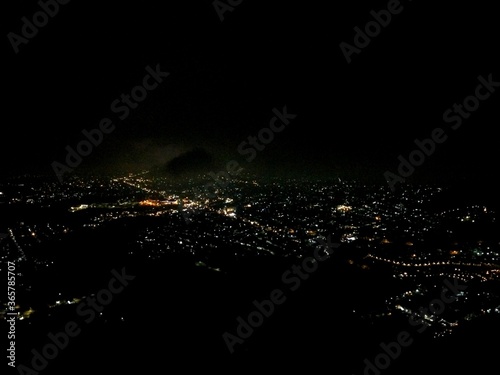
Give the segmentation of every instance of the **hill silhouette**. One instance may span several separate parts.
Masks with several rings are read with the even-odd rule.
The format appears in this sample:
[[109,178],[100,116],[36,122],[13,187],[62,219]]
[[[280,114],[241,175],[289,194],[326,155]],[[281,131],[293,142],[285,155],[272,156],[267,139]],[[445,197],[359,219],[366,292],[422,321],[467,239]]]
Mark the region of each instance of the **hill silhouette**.
[[184,176],[193,173],[197,173],[208,172],[212,166],[214,160],[211,154],[208,153],[204,148],[197,147],[176,157],[167,163],[164,168],[164,172],[174,176]]

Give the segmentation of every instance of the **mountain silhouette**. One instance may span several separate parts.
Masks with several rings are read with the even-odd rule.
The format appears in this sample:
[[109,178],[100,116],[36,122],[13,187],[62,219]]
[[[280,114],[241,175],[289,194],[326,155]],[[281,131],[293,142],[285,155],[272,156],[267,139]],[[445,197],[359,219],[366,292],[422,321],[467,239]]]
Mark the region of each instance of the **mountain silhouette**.
[[169,174],[176,176],[179,176],[194,173],[208,172],[212,166],[213,162],[213,157],[204,148],[197,147],[180,155],[169,161],[166,165],[164,171]]

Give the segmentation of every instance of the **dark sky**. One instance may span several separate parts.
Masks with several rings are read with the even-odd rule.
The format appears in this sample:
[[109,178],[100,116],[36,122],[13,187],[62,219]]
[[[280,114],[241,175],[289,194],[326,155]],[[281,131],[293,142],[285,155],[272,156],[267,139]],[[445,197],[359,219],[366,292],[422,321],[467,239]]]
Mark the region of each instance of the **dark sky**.
[[[353,43],[355,25],[363,28],[372,18],[369,11],[387,9],[387,1],[367,2],[336,2],[244,1],[220,21],[211,1],[186,1],[166,2],[72,1],[60,7],[59,11],[16,55],[7,37],[10,31],[20,34],[23,15],[30,19],[39,8],[35,0],[21,2],[4,12],[3,35],[4,108],[2,125],[1,174],[32,172],[51,172],[51,162],[64,160],[67,145],[75,146],[82,138],[81,130],[96,128],[103,117],[113,118],[116,128],[76,169],[102,171],[133,171],[166,161],[195,147],[204,147],[222,165],[232,158],[254,171],[333,175],[337,173],[372,176],[383,181],[383,171],[397,169],[399,154],[408,155],[414,148],[414,138],[427,138],[436,127],[451,127],[442,120],[443,113],[455,103],[474,93],[479,75],[500,78],[498,61],[499,31],[493,4],[444,2],[439,8],[432,2],[402,0],[403,10],[358,54],[352,55],[352,63],[348,64],[339,47],[340,42]],[[415,172],[413,179],[464,177],[489,181],[498,168],[496,128],[500,123],[498,108],[499,92],[484,102]],[[236,150],[240,143],[269,124],[274,107],[285,107],[298,117],[249,164]],[[122,121],[109,109],[112,102],[142,82],[146,66],[158,65],[171,75]]]

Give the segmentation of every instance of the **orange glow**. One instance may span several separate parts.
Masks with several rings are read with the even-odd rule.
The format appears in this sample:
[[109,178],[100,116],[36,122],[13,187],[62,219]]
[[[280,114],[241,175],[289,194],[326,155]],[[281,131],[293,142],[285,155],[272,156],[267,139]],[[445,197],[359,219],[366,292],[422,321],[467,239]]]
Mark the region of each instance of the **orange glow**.
[[144,206],[160,206],[162,205],[160,201],[155,200],[151,200],[147,199],[148,200],[144,200],[140,202],[139,201],[139,205]]

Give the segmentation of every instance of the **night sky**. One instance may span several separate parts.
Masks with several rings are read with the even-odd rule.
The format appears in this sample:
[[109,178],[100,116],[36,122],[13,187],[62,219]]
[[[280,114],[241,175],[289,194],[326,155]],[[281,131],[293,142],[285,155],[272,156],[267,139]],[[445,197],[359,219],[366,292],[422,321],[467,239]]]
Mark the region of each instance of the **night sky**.
[[[222,23],[211,1],[152,2],[74,1],[61,6],[58,13],[16,54],[7,36],[10,31],[20,35],[24,15],[30,20],[39,7],[35,1],[23,1],[3,13],[8,18],[3,24],[3,116],[1,158],[1,175],[26,173],[52,173],[51,162],[64,161],[67,145],[74,146],[83,139],[82,130],[96,128],[103,117],[113,118],[116,128],[74,171],[111,172],[133,172],[163,164],[196,147],[204,148],[221,168],[228,160],[235,159],[250,171],[267,174],[369,177],[383,184],[385,170],[397,170],[399,153],[406,157],[415,147],[414,139],[428,138],[435,127],[450,127],[442,118],[445,111],[474,93],[480,75],[500,81],[498,58],[499,26],[493,5],[449,2],[439,8],[432,2],[400,1],[403,8],[359,54],[353,54],[349,65],[339,46],[342,41],[353,45],[354,26],[362,28],[373,19],[369,11],[387,9],[387,1],[323,3],[244,1],[231,12],[226,12]],[[412,176],[412,181],[475,181],[493,186],[497,167],[496,127],[499,123],[498,92],[493,94],[436,150]],[[112,102],[142,82],[147,66],[157,66],[170,74],[123,122],[109,109]],[[236,150],[240,143],[269,125],[274,108],[284,108],[298,116],[249,164]]]

